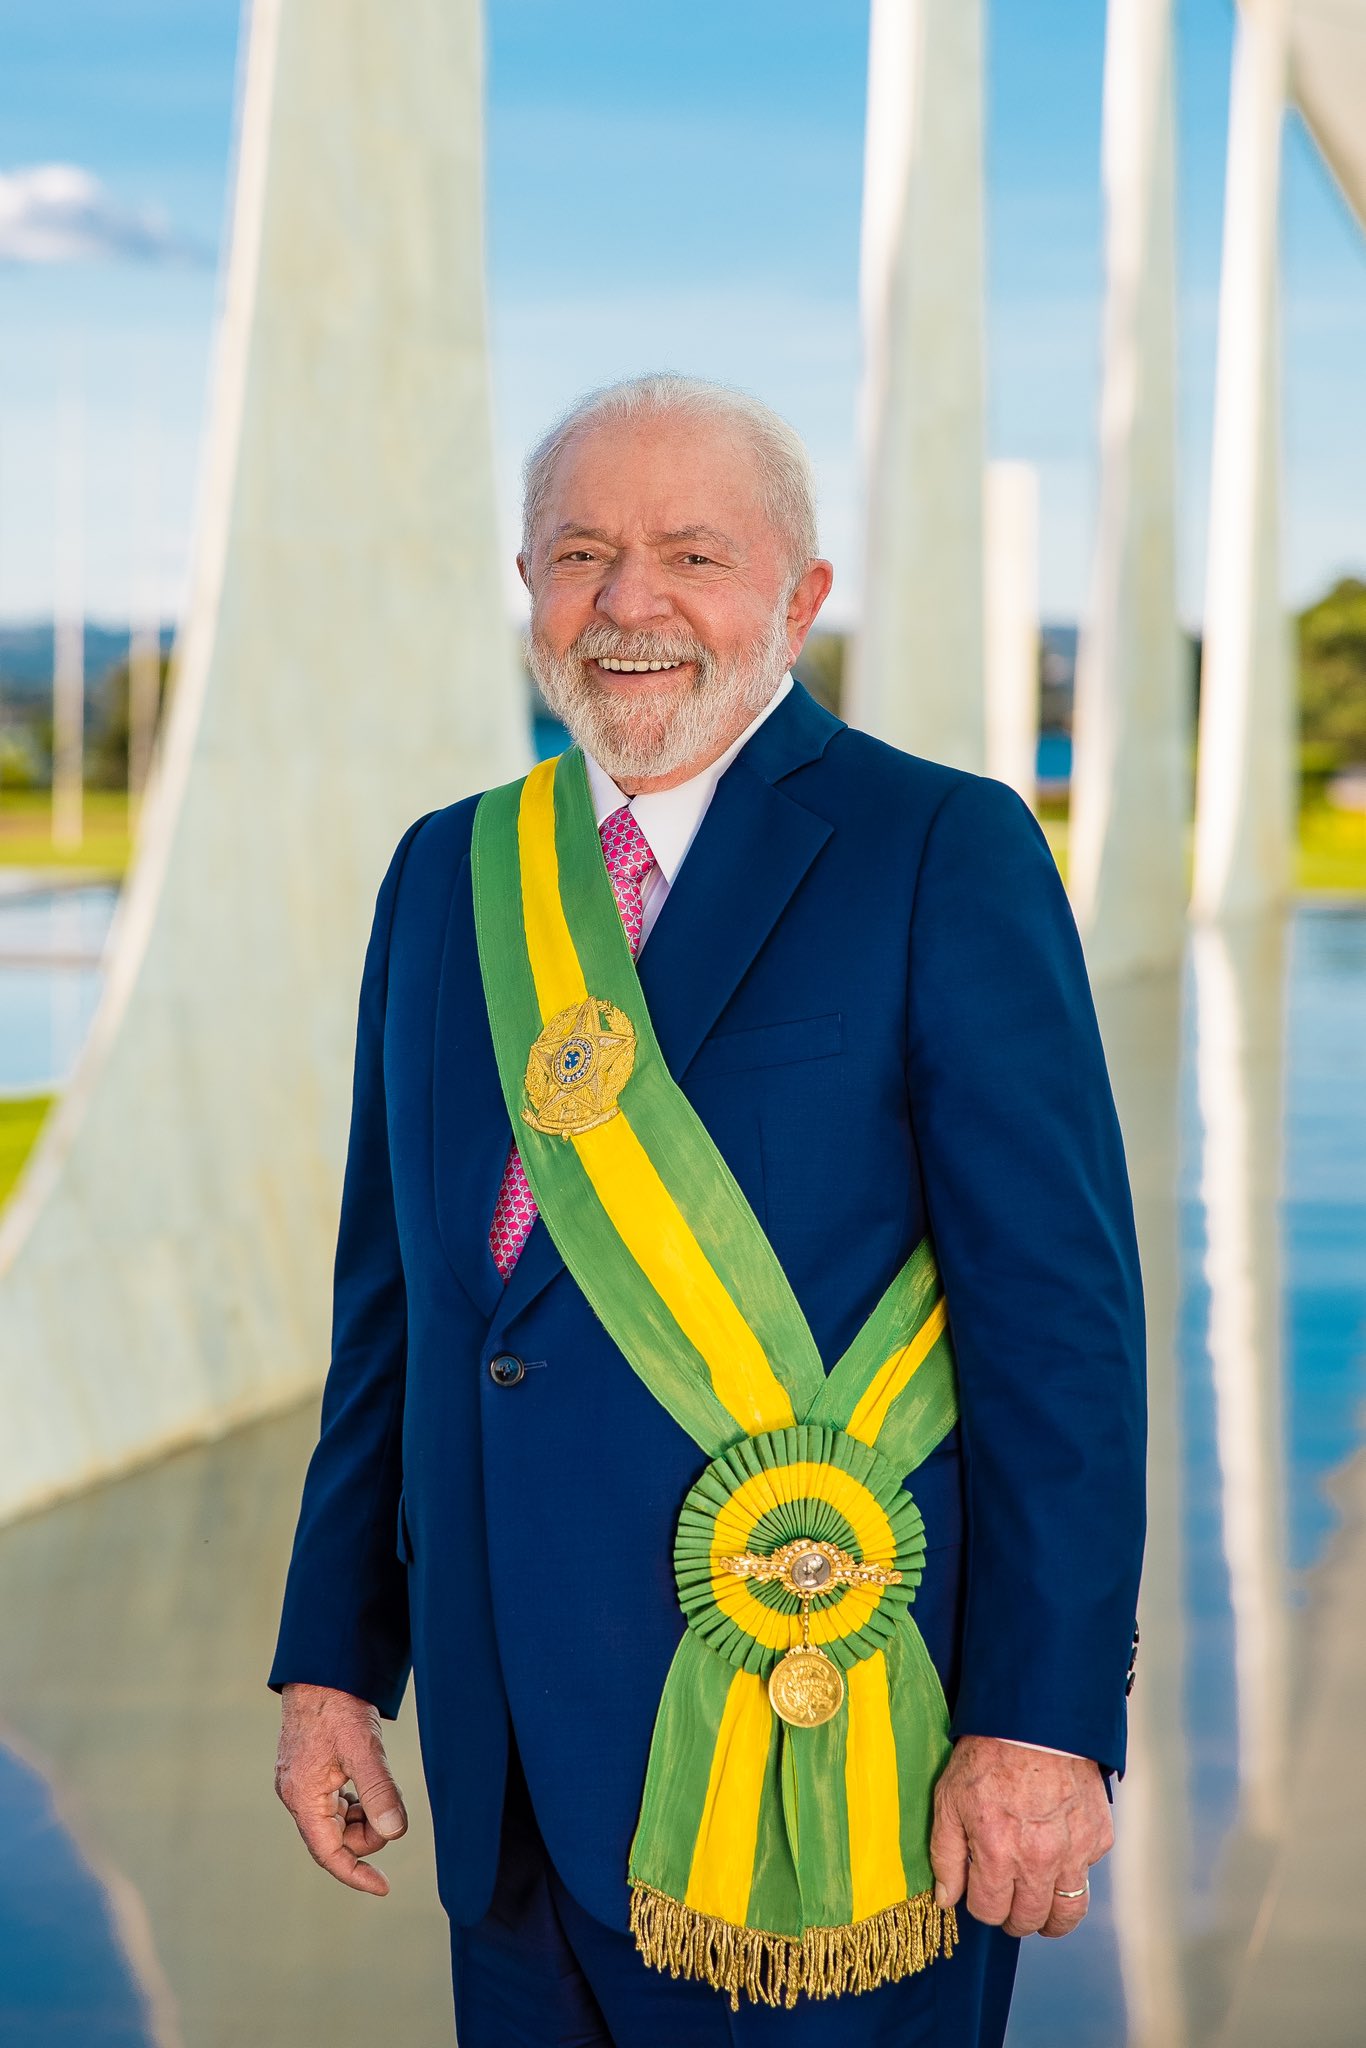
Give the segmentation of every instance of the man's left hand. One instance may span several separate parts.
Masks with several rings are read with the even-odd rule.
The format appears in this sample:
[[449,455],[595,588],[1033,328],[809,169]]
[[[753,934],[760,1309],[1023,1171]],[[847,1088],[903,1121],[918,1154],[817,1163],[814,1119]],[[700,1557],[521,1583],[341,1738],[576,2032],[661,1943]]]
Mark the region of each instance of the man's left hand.
[[930,1852],[940,1906],[955,1905],[964,1897],[972,1917],[1019,1937],[1036,1931],[1053,1938],[1068,1933],[1083,1919],[1089,1903],[1088,1871],[1113,1845],[1113,1824],[1101,1772],[1093,1761],[979,1736],[963,1736],[937,1784]]

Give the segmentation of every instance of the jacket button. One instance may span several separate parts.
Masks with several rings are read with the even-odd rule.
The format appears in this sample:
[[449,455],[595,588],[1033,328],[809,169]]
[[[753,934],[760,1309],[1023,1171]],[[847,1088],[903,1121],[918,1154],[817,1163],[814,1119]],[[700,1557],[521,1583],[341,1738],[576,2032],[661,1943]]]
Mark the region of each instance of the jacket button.
[[505,1387],[513,1386],[523,1378],[526,1368],[520,1357],[510,1354],[499,1354],[490,1361],[489,1372],[495,1384]]

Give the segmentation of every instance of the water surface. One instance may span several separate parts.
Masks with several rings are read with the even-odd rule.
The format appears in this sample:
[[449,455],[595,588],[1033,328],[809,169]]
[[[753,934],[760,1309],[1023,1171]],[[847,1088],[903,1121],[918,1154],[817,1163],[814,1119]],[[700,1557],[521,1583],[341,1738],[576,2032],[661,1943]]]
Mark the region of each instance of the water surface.
[[[1366,1946],[1313,1901],[1314,1870],[1352,1829],[1303,1790],[1304,1731],[1333,1726],[1335,1676],[1319,1624],[1330,1594],[1358,1615],[1366,1601],[1366,1541],[1341,1561],[1340,1502],[1366,1482],[1356,1465],[1366,1384],[1366,910],[1304,906],[1290,924],[1197,935],[1182,973],[1109,991],[1100,1007],[1135,1188],[1150,1324],[1152,1514],[1129,1772],[1117,1795],[1118,1848],[1099,1872],[1090,1922],[1065,1944],[1026,1943],[1009,2048],[1282,2048],[1291,2037],[1254,1972],[1274,1956],[1284,1984],[1307,1957],[1311,1982],[1331,1984],[1339,2015],[1294,2038],[1306,2048],[1359,2048],[1366,2000]],[[410,1706],[393,1741],[415,1818],[414,1839],[389,1854],[396,1895],[382,1904],[347,1895],[312,1870],[268,1787],[276,1708],[262,1688],[312,1414],[296,1414],[194,1450],[0,1532],[0,1723],[14,1730],[27,1761],[0,1766],[0,1810],[7,1839],[43,1842],[32,1883],[0,1884],[0,1985],[22,1986],[0,2010],[0,2041],[21,2048],[148,2041],[191,2048],[356,2048],[387,2037],[417,2048],[450,2041],[444,1927],[436,1904]],[[1286,1931],[1275,1873],[1295,1845],[1308,1855],[1316,1947]],[[95,900],[33,913],[39,938],[100,929]],[[37,1077],[44,1056],[10,1046],[0,1014],[0,1059]],[[1366,1849],[1343,1899],[1366,1897]],[[73,1986],[88,2032],[72,2035]]]

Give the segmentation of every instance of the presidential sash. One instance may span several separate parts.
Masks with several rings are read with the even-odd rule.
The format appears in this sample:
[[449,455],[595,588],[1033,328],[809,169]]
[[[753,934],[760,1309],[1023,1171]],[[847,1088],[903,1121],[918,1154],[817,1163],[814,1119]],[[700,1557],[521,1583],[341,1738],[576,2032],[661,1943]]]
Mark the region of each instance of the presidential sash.
[[673,1561],[685,1628],[661,1697],[629,1867],[632,1932],[647,1963],[772,2005],[876,1987],[953,1953],[956,1918],[935,1906],[929,1848],[933,1786],[949,1754],[948,1715],[940,1683],[910,1611],[926,1555],[923,1518],[903,1482],[955,1423],[958,1400],[945,1303],[928,1240],[917,1248],[828,1376],[800,1307],[759,1222],[665,1062],[655,1038],[601,853],[581,751],[576,748],[480,800],[471,850],[480,967],[501,1083],[529,1184],[566,1266],[635,1372],[710,1460],[686,1497],[678,1522]]

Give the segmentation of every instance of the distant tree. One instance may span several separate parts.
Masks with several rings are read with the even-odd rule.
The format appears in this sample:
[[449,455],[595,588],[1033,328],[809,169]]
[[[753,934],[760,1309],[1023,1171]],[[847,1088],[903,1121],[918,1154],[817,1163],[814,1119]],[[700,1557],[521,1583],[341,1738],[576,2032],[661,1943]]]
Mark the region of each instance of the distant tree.
[[1346,577],[1299,616],[1300,733],[1304,766],[1310,773],[1330,771],[1346,764],[1366,763],[1366,581]]
[[[86,752],[86,783],[90,787],[120,789],[127,787],[129,743],[129,663],[126,656],[108,670],[98,686],[99,717],[87,735]],[[159,666],[158,724],[165,710],[170,669],[170,652],[162,651]]]
[[33,735],[27,727],[17,724],[0,728],[0,790],[27,790],[36,786],[39,778],[39,764]]
[[51,787],[55,730],[49,699],[32,708],[25,721],[26,736],[35,766],[35,785],[41,787]]
[[840,709],[847,637],[840,633],[817,631],[809,637],[793,666],[794,675],[814,697],[828,709],[838,714]]

